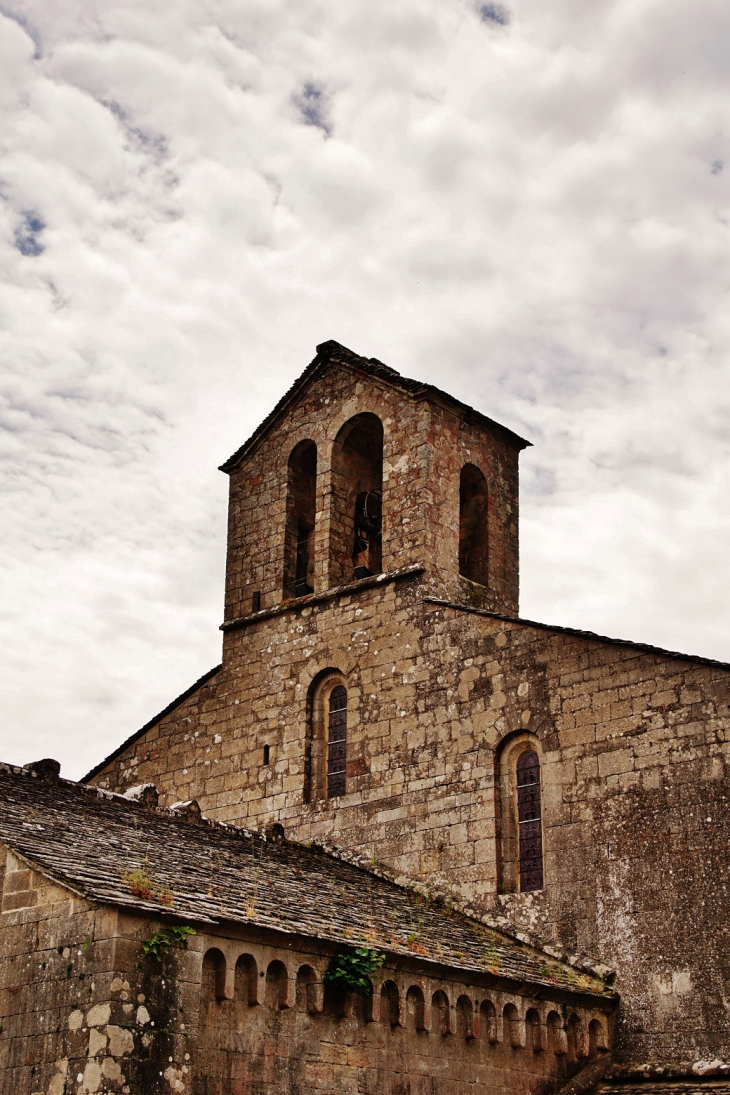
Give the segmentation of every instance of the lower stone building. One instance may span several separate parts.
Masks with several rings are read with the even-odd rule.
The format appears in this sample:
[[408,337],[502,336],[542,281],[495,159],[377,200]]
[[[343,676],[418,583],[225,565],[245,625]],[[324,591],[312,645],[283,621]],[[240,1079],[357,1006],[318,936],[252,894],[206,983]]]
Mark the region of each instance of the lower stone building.
[[[288,842],[277,833],[257,834],[204,820],[191,803],[169,811],[158,807],[149,788],[139,801],[62,780],[49,763],[24,770],[0,765],[0,838],[4,851],[0,967],[0,1089],[4,1095],[53,1095],[99,1093],[221,1095],[305,1095],[313,1091],[344,1095],[477,1095],[558,1091],[572,1074],[593,1076],[607,1064],[616,999],[607,971],[564,960],[499,931],[428,894],[405,889],[365,866],[323,849]],[[347,986],[364,960],[372,983],[351,991]]]

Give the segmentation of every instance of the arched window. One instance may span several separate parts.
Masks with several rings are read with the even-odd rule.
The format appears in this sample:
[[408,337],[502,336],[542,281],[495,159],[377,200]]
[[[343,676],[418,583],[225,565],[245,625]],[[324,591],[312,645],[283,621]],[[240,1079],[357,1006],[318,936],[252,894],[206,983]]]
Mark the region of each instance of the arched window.
[[380,1013],[382,1022],[393,1027],[399,1025],[400,1011],[400,998],[397,985],[391,980],[387,980],[382,984],[380,993],[381,997],[381,1006]]
[[580,1017],[574,1012],[570,1017],[567,1024],[567,1047],[568,1055],[571,1060],[575,1061],[588,1056],[588,1049],[585,1045],[584,1026]]
[[379,418],[373,413],[361,413],[350,419],[339,431],[332,450],[332,504],[330,525],[329,568],[330,585],[334,586],[382,572],[382,511],[383,427]]
[[508,1003],[503,1007],[503,1022],[504,1040],[507,1045],[511,1045],[514,1048],[522,1048],[524,1045],[524,1026],[520,1019],[518,1010],[514,1004]]
[[448,998],[443,990],[437,990],[432,997],[431,1009],[432,1013],[432,1031],[439,1032],[444,1036],[451,1033],[450,1006]]
[[456,1006],[456,1033],[461,1036],[466,1040],[471,1040],[474,1036],[474,1007],[470,998],[466,995],[462,995],[457,999]]
[[308,965],[303,965],[297,970],[296,989],[296,1005],[298,1009],[313,1014],[321,1010],[321,997],[322,987],[313,968]]
[[358,694],[349,695],[347,677],[335,666],[322,670],[310,684],[307,699],[307,728],[304,763],[304,802],[313,803],[342,796],[347,793],[347,767],[348,705],[351,710],[357,708]]
[[255,1006],[258,1002],[258,970],[256,961],[251,954],[241,954],[237,960],[235,970],[235,998],[244,1007]]
[[540,1017],[539,1012],[535,1009],[529,1009],[526,1014],[525,1019],[526,1040],[529,1047],[536,1053],[542,1051],[544,1047],[543,1042],[543,1029],[540,1023]]
[[287,500],[286,511],[286,538],[283,587],[285,597],[299,597],[314,592],[314,568],[313,536],[315,524],[316,499],[317,451],[314,441],[306,440],[301,442],[293,449],[288,462]]
[[328,730],[327,743],[327,798],[333,798],[346,794],[347,732],[347,689],[342,685],[338,685],[329,694]]
[[557,1011],[551,1011],[547,1017],[547,1050],[559,1056],[563,1056],[568,1052],[567,1037],[563,1019]]
[[510,736],[501,745],[497,759],[499,779],[498,813],[499,833],[499,890],[506,893],[542,890],[544,886],[541,802],[541,746],[539,738],[531,732],[523,731]]
[[488,585],[488,526],[487,487],[486,480],[482,472],[474,464],[467,464],[461,469],[459,500],[459,573],[471,581],[486,586]]
[[519,837],[520,888],[522,892],[539,890],[543,888],[543,869],[541,815],[540,765],[538,754],[529,748],[520,754],[517,761],[517,794]]

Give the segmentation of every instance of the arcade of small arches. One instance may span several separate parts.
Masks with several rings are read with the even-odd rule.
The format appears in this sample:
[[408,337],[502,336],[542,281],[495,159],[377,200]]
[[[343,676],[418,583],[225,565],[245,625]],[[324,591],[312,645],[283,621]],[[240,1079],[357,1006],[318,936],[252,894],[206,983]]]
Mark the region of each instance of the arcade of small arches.
[[290,1009],[333,1018],[350,1017],[360,1005],[362,1022],[380,1024],[394,1031],[401,1029],[434,1036],[449,1037],[538,1054],[547,1053],[575,1062],[595,1057],[608,1051],[608,1014],[599,1008],[584,1008],[472,986],[460,987],[448,981],[413,976],[404,971],[383,971],[386,975],[374,985],[373,993],[359,1002],[352,994],[342,995],[330,989],[323,978],[329,959],[312,955],[305,963],[297,964],[290,953],[283,956],[271,948],[250,946],[241,953],[239,944],[218,940],[204,952],[201,1009],[204,1026],[215,1025],[215,1006],[228,1001],[237,1009],[238,1020],[244,1023],[247,1010],[261,1006],[277,1012]]
[[[328,548],[328,580],[331,587],[381,573],[383,553],[383,424],[376,414],[365,412],[354,416],[340,428],[333,443],[330,456],[331,482],[325,490],[331,494],[331,514]],[[318,458],[317,445],[312,439],[303,439],[290,452],[287,467],[287,490],[283,588],[285,598],[302,597],[315,591],[315,530],[318,494],[317,478]],[[486,587],[489,583],[488,544],[488,498],[486,477],[473,463],[466,463],[460,471],[458,561],[459,573],[470,581]]]

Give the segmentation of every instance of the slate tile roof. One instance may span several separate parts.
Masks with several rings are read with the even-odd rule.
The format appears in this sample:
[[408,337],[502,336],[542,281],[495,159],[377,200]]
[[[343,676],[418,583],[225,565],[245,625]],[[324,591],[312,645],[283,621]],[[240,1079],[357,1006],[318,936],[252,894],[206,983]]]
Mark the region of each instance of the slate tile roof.
[[27,770],[0,764],[0,841],[58,883],[96,902],[168,915],[197,923],[238,923],[352,946],[362,939],[390,953],[535,985],[614,1000],[617,996],[600,978],[579,970],[459,912],[431,903],[394,883],[322,850],[207,821],[197,824],[163,809],[151,809],[112,793],[62,779],[43,779]]

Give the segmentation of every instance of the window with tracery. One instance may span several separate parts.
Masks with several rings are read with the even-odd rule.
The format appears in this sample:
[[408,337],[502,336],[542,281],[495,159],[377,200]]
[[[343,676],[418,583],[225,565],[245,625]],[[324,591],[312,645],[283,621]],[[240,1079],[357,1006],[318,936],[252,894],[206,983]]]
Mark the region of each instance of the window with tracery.
[[532,749],[527,749],[520,754],[516,764],[519,841],[519,857],[520,891],[524,892],[543,889],[543,869],[541,813],[540,763],[537,753]]
[[338,685],[330,692],[329,699],[327,761],[327,798],[337,797],[346,794],[347,729],[347,689],[342,685]]

